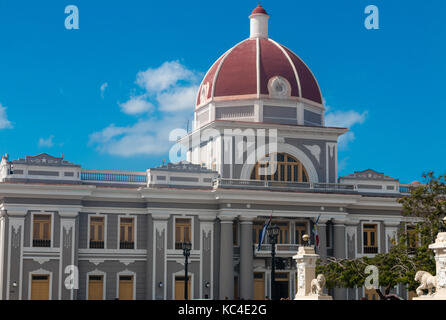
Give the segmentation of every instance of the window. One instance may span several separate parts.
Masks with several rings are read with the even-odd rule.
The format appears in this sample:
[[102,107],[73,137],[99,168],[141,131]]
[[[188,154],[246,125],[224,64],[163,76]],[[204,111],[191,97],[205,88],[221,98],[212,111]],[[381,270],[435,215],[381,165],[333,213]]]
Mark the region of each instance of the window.
[[51,247],[51,215],[46,215],[36,214],[34,215],[33,228],[33,247]]
[[134,277],[131,275],[120,275],[119,278],[119,292],[118,294],[119,300],[133,300],[134,298]]
[[121,218],[120,221],[120,249],[134,249],[134,218]]
[[416,227],[412,225],[407,225],[406,227],[407,243],[408,253],[410,254],[414,254],[418,246],[418,235],[416,229]]
[[363,227],[363,253],[366,254],[373,254],[378,253],[377,236],[377,225],[375,224],[364,224]]
[[305,223],[296,223],[295,228],[295,243],[301,245],[303,244],[303,240],[302,238],[304,234],[307,234],[307,227]]
[[251,179],[254,180],[282,181],[291,182],[307,182],[309,181],[307,172],[301,162],[294,157],[290,155],[284,153],[280,153],[276,155],[276,171],[271,175],[265,176],[263,171],[266,171],[267,168],[272,167],[273,162],[257,163],[254,169],[251,174]]
[[88,300],[103,300],[104,298],[104,279],[103,275],[90,275],[88,279],[89,280],[88,285]]
[[[286,222],[282,222],[278,223],[274,223],[279,227],[279,233],[277,241],[278,244],[288,244],[289,242],[289,224]],[[272,224],[274,224],[273,222]]]
[[90,220],[90,248],[104,248],[104,228],[105,224],[104,221],[104,217],[91,217]]
[[264,224],[261,222],[254,222],[252,232],[253,230],[252,238],[253,236],[253,243],[258,245],[259,241],[260,234],[263,228]]
[[183,248],[182,243],[187,242],[191,242],[191,219],[190,219],[179,218],[175,220],[175,249],[181,249]]
[[380,300],[379,296],[375,289],[364,289],[365,291],[365,299],[368,300]]

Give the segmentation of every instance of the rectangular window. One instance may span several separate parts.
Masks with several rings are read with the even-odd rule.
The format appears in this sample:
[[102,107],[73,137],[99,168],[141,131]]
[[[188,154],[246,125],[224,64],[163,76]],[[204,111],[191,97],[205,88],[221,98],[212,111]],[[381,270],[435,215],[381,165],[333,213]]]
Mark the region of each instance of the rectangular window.
[[302,238],[304,234],[307,234],[307,227],[305,223],[296,223],[295,232],[295,243],[301,245],[303,244],[303,240]]
[[51,247],[51,215],[35,214],[33,220],[34,218],[33,225],[33,247]]
[[[259,242],[259,237],[264,225],[262,222],[254,222],[253,225],[253,242],[254,244],[258,244]],[[265,239],[263,243],[266,243]]]
[[121,218],[120,221],[120,249],[134,249],[134,218]]
[[[276,224],[279,228],[279,233],[277,241],[278,244],[288,244],[289,242],[289,224],[287,223],[282,222],[280,223],[276,223]],[[273,222],[272,224],[274,224]]]
[[191,227],[192,223],[191,219],[186,219],[182,218],[180,219],[176,219],[175,222],[175,249],[182,249],[184,245],[181,245],[185,242],[191,242]]
[[88,300],[103,300],[104,298],[104,285],[103,276],[101,275],[90,275],[89,277],[88,290]]
[[363,227],[363,253],[366,254],[373,254],[378,253],[377,234],[377,225],[375,224],[364,224]]
[[104,240],[105,218],[103,217],[90,217],[90,248],[104,248]]

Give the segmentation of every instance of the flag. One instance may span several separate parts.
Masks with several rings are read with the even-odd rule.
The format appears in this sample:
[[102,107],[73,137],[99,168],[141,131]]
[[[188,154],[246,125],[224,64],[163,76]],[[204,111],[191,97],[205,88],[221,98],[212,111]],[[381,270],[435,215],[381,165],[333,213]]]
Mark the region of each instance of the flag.
[[314,233],[315,237],[316,247],[319,248],[319,238],[317,224],[321,215],[319,215],[314,223],[313,230],[314,228]]
[[259,235],[259,241],[257,250],[259,251],[261,248],[261,244],[262,244],[270,224],[272,219],[272,212],[271,215],[268,221],[265,222],[264,226],[261,231]]

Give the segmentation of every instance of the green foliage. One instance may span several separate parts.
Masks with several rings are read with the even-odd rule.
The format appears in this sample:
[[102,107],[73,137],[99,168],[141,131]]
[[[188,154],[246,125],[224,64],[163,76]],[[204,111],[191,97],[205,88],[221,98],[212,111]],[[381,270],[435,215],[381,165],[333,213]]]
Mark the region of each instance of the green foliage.
[[393,287],[399,283],[406,284],[411,291],[420,285],[414,279],[416,271],[423,270],[435,275],[435,263],[433,251],[428,248],[429,244],[433,243],[442,225],[442,218],[446,216],[446,175],[437,177],[431,172],[423,176],[428,182],[411,189],[410,195],[401,198],[397,201],[402,205],[402,215],[407,218],[408,222],[415,220],[416,226],[415,230],[419,237],[420,246],[410,252],[408,246],[409,240],[406,230],[405,223],[402,223],[398,234],[398,242],[394,238],[393,245],[388,253],[383,253],[370,257],[363,257],[355,259],[338,259],[329,257],[325,263],[318,261],[316,273],[323,273],[326,278],[326,286],[330,288],[337,287],[355,288],[363,286],[366,278],[369,274],[364,273],[367,265],[375,265],[379,271],[379,280],[380,286]]

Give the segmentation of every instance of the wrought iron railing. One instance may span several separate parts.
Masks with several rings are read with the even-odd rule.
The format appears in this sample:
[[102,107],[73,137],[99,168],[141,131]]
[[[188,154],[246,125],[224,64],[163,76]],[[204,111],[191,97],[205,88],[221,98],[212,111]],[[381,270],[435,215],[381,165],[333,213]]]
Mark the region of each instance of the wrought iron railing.
[[104,247],[104,241],[90,241],[90,248],[95,249],[103,249]]
[[364,246],[363,249],[363,253],[366,254],[374,254],[378,253],[378,247],[372,246]]
[[50,247],[51,245],[51,240],[34,239],[33,242],[33,247]]
[[132,241],[133,242],[127,241],[120,241],[120,249],[134,249],[134,242]]

